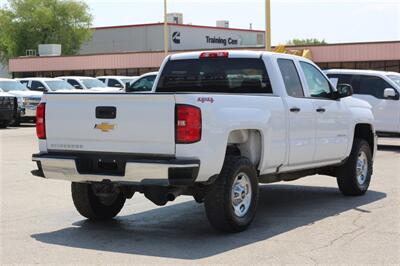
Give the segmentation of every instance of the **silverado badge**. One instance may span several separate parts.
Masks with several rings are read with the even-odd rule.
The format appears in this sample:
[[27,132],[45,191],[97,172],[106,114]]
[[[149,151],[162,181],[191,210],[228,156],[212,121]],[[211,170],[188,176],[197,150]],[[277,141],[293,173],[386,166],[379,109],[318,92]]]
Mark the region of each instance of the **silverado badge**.
[[104,123],[104,122],[100,124],[95,124],[94,128],[97,129],[101,130],[103,132],[107,132],[114,129],[115,127],[115,125],[114,124]]

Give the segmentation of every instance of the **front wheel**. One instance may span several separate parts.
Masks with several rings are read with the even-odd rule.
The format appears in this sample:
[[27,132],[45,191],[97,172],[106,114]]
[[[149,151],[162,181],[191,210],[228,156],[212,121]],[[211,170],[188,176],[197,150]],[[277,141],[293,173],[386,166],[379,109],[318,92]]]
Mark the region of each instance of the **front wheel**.
[[245,230],[251,223],[255,216],[258,199],[258,186],[257,173],[253,165],[247,158],[238,156],[228,156],[225,161],[222,171],[215,182],[211,186],[207,192],[205,198],[205,208],[208,220],[213,227],[220,231],[229,232],[239,232]]
[[365,194],[368,189],[371,180],[372,170],[372,163],[373,165],[371,150],[369,144],[365,140],[356,138],[354,141],[351,153],[346,163],[338,169],[337,181],[339,189],[344,195],[353,196],[357,196]]
[[124,195],[120,192],[116,192],[105,197],[100,197],[96,196],[94,192],[91,184],[81,183],[77,183],[73,182],[71,185],[71,190],[72,194],[73,202],[76,208],[81,215],[89,219],[94,220],[105,220],[110,219],[116,216],[120,211],[124,205],[126,199]]

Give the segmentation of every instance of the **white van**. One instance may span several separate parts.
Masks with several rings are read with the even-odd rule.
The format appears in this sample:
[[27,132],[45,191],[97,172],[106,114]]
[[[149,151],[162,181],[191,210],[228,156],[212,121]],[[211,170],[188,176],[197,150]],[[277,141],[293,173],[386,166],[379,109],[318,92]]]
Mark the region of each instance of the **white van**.
[[365,100],[370,103],[373,108],[373,112],[376,120],[375,124],[376,130],[380,133],[389,133],[400,134],[400,73],[379,71],[365,70],[335,69],[327,70],[325,72],[334,85],[341,84],[350,84],[353,88],[353,97]]

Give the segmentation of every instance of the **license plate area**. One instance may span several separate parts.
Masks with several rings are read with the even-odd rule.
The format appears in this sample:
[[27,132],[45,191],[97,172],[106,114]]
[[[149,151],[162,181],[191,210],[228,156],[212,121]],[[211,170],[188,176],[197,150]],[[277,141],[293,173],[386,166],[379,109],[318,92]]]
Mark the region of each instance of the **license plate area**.
[[110,157],[104,156],[97,157],[80,157],[75,160],[77,170],[79,174],[105,175],[116,176],[124,176],[125,172],[126,160],[122,159],[118,159]]

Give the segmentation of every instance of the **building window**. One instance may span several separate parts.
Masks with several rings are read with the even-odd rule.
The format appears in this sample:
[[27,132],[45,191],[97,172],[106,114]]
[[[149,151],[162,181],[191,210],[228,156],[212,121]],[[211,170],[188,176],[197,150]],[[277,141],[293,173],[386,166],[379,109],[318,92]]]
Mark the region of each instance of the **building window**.
[[386,71],[399,72],[400,72],[400,61],[386,61],[386,68],[385,66]]
[[373,61],[372,63],[371,61],[370,69],[375,70],[383,70],[384,72],[385,68],[385,61]]
[[341,64],[341,68],[348,69],[354,69],[356,67],[354,62],[344,62]]
[[328,63],[328,68],[330,69],[334,69],[341,68],[341,63],[339,62],[332,62]]
[[363,69],[365,70],[370,69],[370,62],[356,62],[356,69]]

